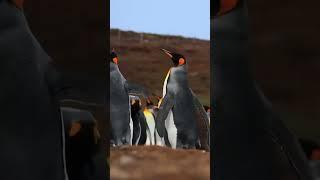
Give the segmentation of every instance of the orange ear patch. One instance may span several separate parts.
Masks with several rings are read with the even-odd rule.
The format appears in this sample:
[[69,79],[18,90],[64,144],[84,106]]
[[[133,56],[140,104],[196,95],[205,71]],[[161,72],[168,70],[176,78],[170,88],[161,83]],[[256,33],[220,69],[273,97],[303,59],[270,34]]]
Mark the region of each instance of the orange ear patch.
[[320,148],[313,150],[310,158],[312,160],[320,160]]
[[118,58],[113,58],[113,62],[116,64],[118,64]]
[[14,3],[17,8],[22,9],[23,7],[24,0],[11,0],[12,2],[13,3]]
[[69,131],[69,136],[71,137],[75,136],[79,131],[80,133],[81,125],[79,122],[73,122],[71,125],[71,129]]
[[185,64],[185,59],[181,58],[179,60],[179,65],[181,65]]
[[218,15],[221,15],[227,12],[228,12],[234,8],[235,8],[235,7],[237,4],[239,0],[220,0],[220,9],[218,13]]

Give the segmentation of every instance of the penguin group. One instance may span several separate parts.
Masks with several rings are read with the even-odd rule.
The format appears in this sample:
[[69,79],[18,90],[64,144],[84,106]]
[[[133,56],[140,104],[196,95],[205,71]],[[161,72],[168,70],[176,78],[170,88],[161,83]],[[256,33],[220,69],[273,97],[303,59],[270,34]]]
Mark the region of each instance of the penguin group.
[[[204,106],[200,103],[196,96],[189,86],[187,75],[187,60],[183,55],[163,49],[161,49],[173,63],[167,74],[163,83],[162,96],[160,97],[151,94],[141,86],[138,88],[132,87],[131,83],[126,80],[118,67],[119,59],[114,49],[110,52],[110,107],[111,137],[110,146],[133,145],[154,145],[170,147],[174,149],[200,149],[210,151],[209,143],[210,145],[209,119],[210,115],[208,115],[209,109],[205,110]],[[159,102],[153,103],[152,97],[156,98]]]

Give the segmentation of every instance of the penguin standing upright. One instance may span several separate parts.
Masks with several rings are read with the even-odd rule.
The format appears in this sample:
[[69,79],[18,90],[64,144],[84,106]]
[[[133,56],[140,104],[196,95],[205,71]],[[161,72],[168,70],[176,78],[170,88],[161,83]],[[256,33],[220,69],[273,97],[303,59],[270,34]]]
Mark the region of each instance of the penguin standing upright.
[[185,57],[177,53],[175,53],[162,49],[171,59],[173,63],[173,67],[171,67],[165,79],[163,87],[163,97],[159,102],[159,110],[157,114],[156,121],[157,132],[159,133],[160,137],[165,138],[167,133],[168,142],[165,143],[173,148],[200,148],[209,150],[209,124],[207,116],[202,105],[201,105],[189,86],[187,76],[187,63]]
[[306,158],[297,140],[273,110],[271,105],[257,86],[251,75],[249,68],[249,62],[248,49],[249,49],[247,13],[245,0],[213,0],[214,9],[213,28],[213,65],[214,94],[215,114],[215,122],[212,124],[214,133],[213,140],[214,144],[213,153],[213,179],[226,179],[249,180],[253,179],[266,180],[308,180],[312,179]]
[[142,110],[141,98],[140,100],[140,98],[136,96],[130,95],[131,107],[131,116],[133,123],[133,133],[132,144],[137,145],[142,145],[146,144],[147,136],[147,132],[148,128],[147,124],[146,119]]
[[121,73],[118,67],[118,62],[119,60],[116,53],[113,50],[110,55],[110,95],[110,110],[111,134],[111,144],[116,146],[125,145],[132,145],[133,129],[133,122],[131,117],[130,108],[129,92],[128,91],[126,80]]
[[207,115],[209,122],[209,126],[210,124],[210,118],[211,108],[208,106],[204,106],[205,111]]
[[1,150],[0,157],[0,180],[19,180],[23,179],[42,180],[64,180],[68,178],[65,167],[63,124],[60,115],[57,96],[62,89],[59,85],[59,74],[54,67],[51,59],[34,36],[30,29],[23,10],[23,1],[13,0],[0,0],[0,80],[1,84],[0,93],[0,112],[1,116],[0,137]]
[[147,136],[146,145],[155,145],[156,143],[156,131],[155,116],[155,112],[154,108],[156,107],[150,99],[148,98],[146,101],[146,107],[145,107],[143,112],[146,119],[147,125]]
[[92,113],[86,110],[69,107],[60,107],[64,124],[66,137],[66,159],[67,169],[69,180],[88,180],[100,175],[95,169],[99,169],[99,163],[94,161],[94,157],[98,155],[99,151],[99,145],[100,135],[97,126],[97,122]]

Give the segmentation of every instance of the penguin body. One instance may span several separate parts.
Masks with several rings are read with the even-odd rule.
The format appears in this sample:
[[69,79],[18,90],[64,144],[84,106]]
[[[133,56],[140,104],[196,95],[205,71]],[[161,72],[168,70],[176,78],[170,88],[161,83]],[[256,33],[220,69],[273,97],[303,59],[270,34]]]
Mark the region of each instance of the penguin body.
[[213,18],[213,51],[213,69],[214,91],[215,117],[215,121],[212,126],[214,131],[213,166],[213,179],[231,179],[246,180],[250,179],[271,180],[269,179],[278,180],[286,179],[295,180],[307,180],[311,179],[307,161],[296,138],[287,128],[276,113],[273,111],[272,107],[254,81],[249,68],[249,60],[248,51],[249,47],[248,32],[248,28],[246,4],[244,0],[239,0],[233,9],[226,14]]
[[[166,53],[173,57],[176,55],[178,56],[177,61],[178,62],[174,62],[175,66],[170,69],[168,73],[164,82],[163,89],[163,98],[159,102],[159,111],[157,115],[156,121],[157,125],[157,130],[160,136],[164,137],[167,132],[168,142],[165,143],[175,149],[176,148],[183,148],[187,149],[194,148],[202,146],[203,147],[208,148],[208,142],[209,130],[207,117],[204,110],[202,106],[198,109],[198,104],[195,104],[195,101],[199,102],[198,101],[189,86],[187,76],[187,65],[185,64],[185,60],[181,55],[175,54],[165,50]],[[206,138],[205,143],[200,145],[201,136],[200,134],[202,130],[199,126],[199,124],[205,124],[206,128],[204,129]]]
[[1,118],[2,124],[0,128],[0,140],[1,148],[0,161],[2,162],[0,166],[1,171],[0,180],[22,179],[43,180],[65,180],[67,176],[65,169],[63,130],[63,125],[60,115],[58,102],[56,95],[60,89],[54,80],[56,79],[55,71],[50,58],[41,46],[30,30],[27,21],[21,8],[14,1],[6,0],[1,0],[0,5],[0,76],[2,84],[0,92],[0,100]]
[[143,112],[144,115],[147,123],[147,136],[146,145],[154,145],[156,144],[155,129],[156,131],[155,117],[153,113],[154,112],[153,109],[145,108]]
[[100,135],[98,131],[96,121],[94,117],[91,112],[85,110],[68,107],[61,107],[62,117],[65,125],[66,143],[66,157],[67,171],[69,176],[69,180],[89,180],[98,175],[94,170],[99,169],[98,164],[94,159],[95,156],[97,156],[100,146],[99,145]]
[[121,73],[117,65],[118,61],[116,54],[113,52],[111,53],[110,68],[110,118],[112,133],[111,140],[111,144],[118,146],[121,145],[132,145],[133,129],[133,124],[130,111],[130,103],[128,91],[126,84],[126,80]]
[[167,131],[170,144],[172,148],[195,148],[197,143],[198,137],[198,131],[195,119],[195,112],[192,105],[193,104],[192,100],[193,98],[191,93],[189,89],[188,80],[187,82],[186,66],[181,66],[179,67],[175,67],[171,68],[167,83],[163,88],[167,90],[163,96],[165,97],[166,93],[174,95],[174,100],[173,107],[175,108],[170,109],[168,116],[165,121],[165,126]]
[[[160,96],[154,95],[157,100],[157,103],[155,103],[159,105],[155,106],[153,102],[149,100],[147,100],[147,111],[145,112],[151,112],[153,117],[149,116],[147,117],[150,117],[149,120],[147,119],[149,130],[150,128],[150,132],[153,131],[154,131],[154,144],[158,146],[165,146],[166,144],[165,142],[169,140],[165,140],[165,138],[167,139],[166,135],[165,137],[160,137],[159,132],[158,134],[157,127],[156,118],[159,110],[160,102],[162,98]],[[150,121],[150,126],[149,124]],[[153,124],[154,122],[154,126]]]
[[205,111],[207,115],[209,121],[209,125],[210,125],[210,121],[211,109],[209,106],[204,106]]
[[131,103],[131,115],[133,123],[133,137],[132,144],[137,145],[142,145],[146,144],[147,138],[147,134],[148,128],[147,124],[146,119],[142,110],[141,103],[141,101],[139,97],[133,96],[130,95]]

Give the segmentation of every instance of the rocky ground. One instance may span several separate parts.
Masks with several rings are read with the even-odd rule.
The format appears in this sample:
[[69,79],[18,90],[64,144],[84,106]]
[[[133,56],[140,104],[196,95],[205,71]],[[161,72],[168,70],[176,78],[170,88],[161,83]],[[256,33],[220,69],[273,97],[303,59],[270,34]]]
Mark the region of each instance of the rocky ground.
[[110,164],[111,162],[110,174],[111,180],[133,179],[142,180],[161,180],[165,179],[172,180],[210,180],[210,153],[197,150],[174,150],[166,147],[150,146],[134,146],[130,147],[112,148],[110,154]]

